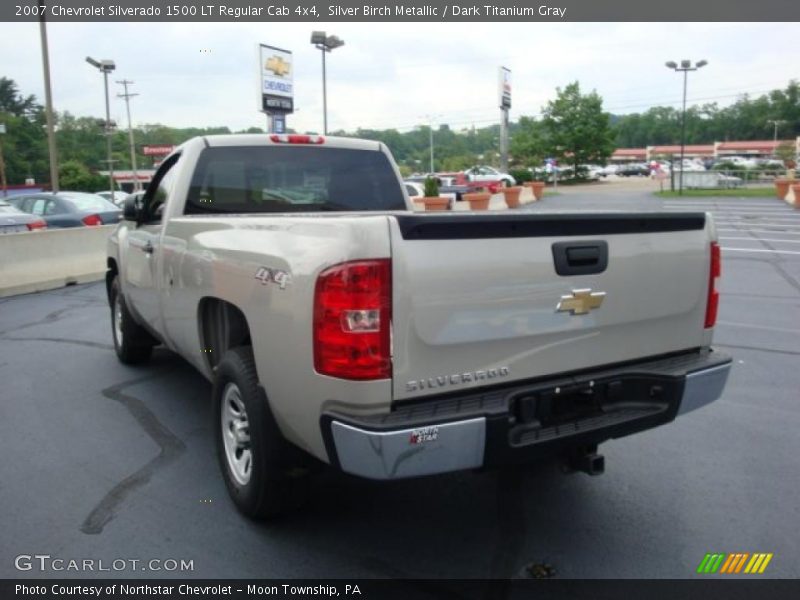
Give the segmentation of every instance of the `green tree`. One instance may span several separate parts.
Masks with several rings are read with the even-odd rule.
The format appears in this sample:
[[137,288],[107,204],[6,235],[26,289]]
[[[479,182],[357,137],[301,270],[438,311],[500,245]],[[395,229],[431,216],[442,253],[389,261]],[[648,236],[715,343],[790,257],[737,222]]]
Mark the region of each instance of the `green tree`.
[[62,162],[59,166],[59,179],[61,188],[65,190],[94,192],[108,188],[108,180],[96,173],[92,173],[84,164],[76,160],[69,160]]
[[610,128],[609,114],[603,111],[601,98],[595,91],[582,95],[578,81],[567,85],[565,89],[557,88],[557,98],[549,102],[543,111],[542,123],[547,136],[547,148],[551,154],[573,165],[575,174],[579,172],[579,166],[588,163],[605,163],[614,151],[613,133]]
[[44,112],[33,96],[23,96],[19,91],[15,82],[5,77],[0,77],[0,123],[6,124],[6,132],[3,136],[3,148],[8,184],[23,184],[27,178],[32,178],[39,182],[47,182],[49,166],[47,158],[46,141],[44,126]]
[[537,122],[533,117],[522,116],[519,121],[518,126],[511,139],[510,152],[514,162],[528,167],[541,165],[545,157],[546,151],[545,136],[541,122]]

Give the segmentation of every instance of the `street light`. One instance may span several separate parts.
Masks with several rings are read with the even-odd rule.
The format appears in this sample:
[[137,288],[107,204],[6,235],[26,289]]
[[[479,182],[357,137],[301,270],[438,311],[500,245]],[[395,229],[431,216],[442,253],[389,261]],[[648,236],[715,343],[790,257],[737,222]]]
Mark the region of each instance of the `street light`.
[[440,114],[427,114],[420,117],[427,119],[429,126],[429,141],[430,163],[430,172],[431,174],[435,172],[434,167],[434,139],[433,134],[434,132],[433,127],[434,123],[434,119],[444,116]]
[[773,142],[774,140],[773,154],[777,148],[778,126],[787,122],[783,120],[767,120],[767,124],[772,124],[774,127],[774,135]]
[[327,136],[327,104],[326,81],[326,54],[344,45],[344,41],[337,36],[333,35],[328,35],[323,31],[313,31],[311,35],[311,43],[322,52],[323,95],[323,113],[324,125],[323,132]]
[[681,166],[679,184],[679,195],[683,195],[683,183],[685,139],[686,109],[686,99],[688,72],[697,70],[709,64],[706,60],[697,61],[693,68],[691,61],[683,59],[678,67],[677,62],[671,61],[665,63],[667,68],[684,73],[683,92],[682,119],[681,128]]
[[108,88],[108,74],[115,70],[115,64],[112,60],[104,59],[99,61],[87,56],[85,61],[103,73],[105,93],[106,123],[105,127],[107,142],[107,161],[109,172],[109,183],[112,199],[114,194],[114,183],[113,166],[111,146],[111,136],[112,130],[110,116],[109,91]]

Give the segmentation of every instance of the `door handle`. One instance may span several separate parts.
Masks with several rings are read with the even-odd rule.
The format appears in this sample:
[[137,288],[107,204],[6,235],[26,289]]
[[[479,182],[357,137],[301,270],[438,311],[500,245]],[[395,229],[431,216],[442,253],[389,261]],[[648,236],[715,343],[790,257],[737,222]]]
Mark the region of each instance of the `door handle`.
[[606,270],[608,263],[608,245],[606,241],[588,240],[586,241],[562,242],[553,243],[552,248],[555,269],[557,274],[563,276],[584,275],[601,273]]
[[151,241],[148,240],[142,248],[145,253],[149,255],[152,255],[154,251],[154,248],[151,242]]

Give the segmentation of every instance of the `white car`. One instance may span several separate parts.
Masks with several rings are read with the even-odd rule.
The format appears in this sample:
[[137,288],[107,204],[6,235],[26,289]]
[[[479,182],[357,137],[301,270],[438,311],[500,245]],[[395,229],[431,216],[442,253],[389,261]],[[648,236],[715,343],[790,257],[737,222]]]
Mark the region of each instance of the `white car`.
[[464,171],[465,175],[469,181],[475,181],[479,182],[484,181],[490,182],[495,181],[503,181],[506,186],[512,186],[516,184],[516,180],[510,174],[502,172],[492,167],[483,165],[485,166],[476,166]]
[[121,207],[124,202],[125,198],[127,198],[129,194],[125,192],[121,191],[103,191],[99,192],[96,192],[96,194],[111,202],[116,206]]

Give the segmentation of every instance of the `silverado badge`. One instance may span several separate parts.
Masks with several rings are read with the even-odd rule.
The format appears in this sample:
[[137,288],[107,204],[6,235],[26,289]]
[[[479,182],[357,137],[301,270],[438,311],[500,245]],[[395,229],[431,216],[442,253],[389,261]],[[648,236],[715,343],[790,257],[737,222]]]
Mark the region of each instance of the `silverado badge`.
[[600,307],[606,294],[605,292],[592,292],[591,289],[580,289],[573,290],[571,294],[562,296],[556,308],[556,312],[569,312],[573,315],[587,314],[591,310]]

